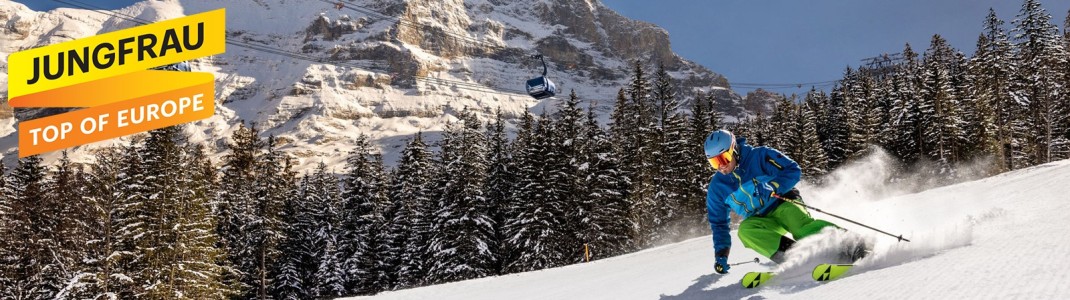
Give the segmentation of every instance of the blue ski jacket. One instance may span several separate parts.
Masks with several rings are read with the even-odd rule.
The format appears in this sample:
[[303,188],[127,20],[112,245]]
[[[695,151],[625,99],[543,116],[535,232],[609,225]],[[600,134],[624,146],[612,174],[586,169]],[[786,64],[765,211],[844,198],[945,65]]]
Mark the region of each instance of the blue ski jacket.
[[715,254],[726,253],[731,246],[731,238],[729,234],[730,209],[745,219],[754,215],[763,216],[775,207],[776,199],[771,197],[771,193],[783,194],[789,192],[800,180],[801,170],[796,162],[775,149],[764,147],[754,147],[747,145],[744,138],[737,138],[737,145],[739,153],[739,164],[735,171],[727,175],[717,172],[711,177],[707,192],[706,200],[708,219],[711,228]]

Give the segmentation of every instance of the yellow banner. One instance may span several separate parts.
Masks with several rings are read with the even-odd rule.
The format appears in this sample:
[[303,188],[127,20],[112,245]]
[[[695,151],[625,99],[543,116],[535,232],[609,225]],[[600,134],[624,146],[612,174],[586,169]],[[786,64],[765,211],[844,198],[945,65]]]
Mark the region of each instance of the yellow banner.
[[9,56],[8,93],[11,107],[82,107],[86,109],[19,123],[19,156],[23,157],[207,118],[214,114],[214,77],[210,73],[145,70],[151,68],[222,53],[225,49],[225,9],[212,11],[19,52]]

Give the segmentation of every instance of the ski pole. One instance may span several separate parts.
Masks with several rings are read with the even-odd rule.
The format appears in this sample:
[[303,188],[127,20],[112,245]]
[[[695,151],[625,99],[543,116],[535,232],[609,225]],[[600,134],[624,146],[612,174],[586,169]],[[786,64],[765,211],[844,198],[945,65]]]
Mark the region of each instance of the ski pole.
[[772,196],[779,199],[802,206],[802,207],[816,211],[843,220],[847,221],[852,223],[896,238],[900,241],[910,242],[910,240],[902,237],[902,235],[897,236],[881,230],[868,226],[846,218],[827,212],[821,210],[815,207],[810,206],[803,203],[794,199],[788,199],[774,193]]
[[733,266],[745,264],[752,263],[759,263],[759,259],[757,257],[750,261],[747,261],[735,263],[730,264],[729,266]]

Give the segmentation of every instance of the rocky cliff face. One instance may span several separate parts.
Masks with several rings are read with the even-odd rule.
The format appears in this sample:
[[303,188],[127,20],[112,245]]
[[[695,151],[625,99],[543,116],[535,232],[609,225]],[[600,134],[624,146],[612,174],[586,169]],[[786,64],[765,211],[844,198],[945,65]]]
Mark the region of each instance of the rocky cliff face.
[[[226,7],[228,39],[248,46],[229,45],[225,54],[192,62],[195,71],[216,73],[218,102],[215,117],[189,125],[191,140],[212,145],[217,153],[240,121],[255,122],[265,134],[277,135],[302,164],[338,163],[358,135],[365,134],[382,146],[387,162],[392,162],[403,144],[414,133],[423,132],[432,142],[457,110],[468,109],[487,121],[499,110],[508,118],[519,116],[526,110],[537,114],[554,108],[556,99],[537,101],[523,93],[523,81],[542,73],[541,64],[529,56],[540,52],[548,59],[549,75],[565,93],[574,89],[586,106],[595,103],[605,122],[618,90],[629,81],[632,62],[638,61],[651,72],[660,63],[675,77],[681,99],[686,103],[698,91],[714,94],[732,119],[742,115],[740,96],[728,90],[726,78],[672,53],[667,32],[651,24],[625,18],[595,0],[361,0],[333,2],[280,0],[234,1],[146,1],[105,15],[77,8],[63,8],[47,12],[35,12],[13,2],[0,2],[0,51],[2,56],[25,49],[134,26],[132,22],[114,15],[121,14],[151,22]],[[0,151],[13,156],[15,144],[13,122],[0,122]],[[126,138],[80,148],[76,151],[126,142]]]

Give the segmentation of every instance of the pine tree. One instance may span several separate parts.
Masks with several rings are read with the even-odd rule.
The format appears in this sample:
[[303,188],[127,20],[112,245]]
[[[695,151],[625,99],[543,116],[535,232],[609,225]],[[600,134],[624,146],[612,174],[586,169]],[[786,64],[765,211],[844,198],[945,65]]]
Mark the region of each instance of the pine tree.
[[658,207],[654,201],[657,190],[657,166],[656,159],[662,155],[658,136],[660,135],[656,113],[655,99],[651,94],[649,82],[641,64],[637,60],[634,64],[632,80],[627,89],[631,105],[634,121],[628,124],[634,127],[628,130],[634,132],[635,137],[627,141],[634,144],[630,147],[635,150],[633,161],[625,162],[631,165],[625,169],[630,177],[630,191],[627,196],[633,204],[636,222],[639,226],[638,244],[642,247],[652,246],[657,240],[657,228],[662,221],[658,216]]
[[585,243],[593,259],[615,256],[631,250],[634,246],[632,238],[636,227],[633,219],[629,218],[631,207],[624,197],[623,193],[625,186],[619,167],[619,162],[613,154],[612,145],[608,139],[608,134],[598,125],[593,109],[589,108],[585,125],[584,149],[580,158],[582,163],[580,181],[586,193],[578,205],[589,212],[589,219],[583,221],[583,225],[578,233],[578,239]]
[[50,192],[46,170],[39,156],[31,156],[19,160],[18,167],[10,172],[3,194],[7,201],[3,221],[2,236],[4,240],[0,245],[0,274],[2,274],[2,293],[16,299],[51,299],[57,296],[66,283],[65,265],[62,259],[50,254],[61,246],[56,236],[60,212],[48,196]]
[[273,273],[272,287],[271,292],[272,298],[290,300],[315,298],[313,289],[314,284],[311,279],[317,267],[311,263],[315,261],[314,254],[313,234],[315,225],[312,218],[311,205],[304,196],[310,189],[310,175],[302,176],[296,190],[284,203],[280,216],[282,220],[284,237],[281,241],[279,248],[280,252],[279,263]]
[[1012,92],[1019,101],[1028,103],[1027,122],[1029,129],[1034,135],[1027,148],[1027,159],[1034,163],[1044,163],[1067,157],[1070,153],[1070,147],[1064,134],[1067,115],[1063,106],[1064,89],[1060,82],[1064,77],[1063,71],[1067,62],[1067,52],[1058,38],[1058,29],[1051,21],[1051,17],[1036,0],[1026,0],[1014,23],[1015,27],[1013,31],[1017,49],[1015,59],[1019,70],[1015,74],[1014,85]]
[[1026,131],[1021,117],[1025,115],[1025,108],[1011,93],[1013,74],[1017,68],[1013,59],[1011,45],[1003,28],[1004,22],[997,17],[994,10],[990,9],[989,13],[984,22],[984,31],[979,39],[978,46],[971,64],[971,69],[974,75],[974,81],[973,85],[975,96],[980,103],[993,108],[993,131],[995,143],[988,152],[994,155],[1001,163],[995,165],[998,171],[1004,171],[1023,167],[1024,163],[1019,158],[1023,157],[1022,148]]
[[276,139],[273,134],[266,140],[266,151],[256,165],[254,181],[254,192],[253,219],[252,223],[247,225],[249,252],[252,256],[253,268],[246,272],[246,277],[252,279],[246,283],[253,286],[254,297],[260,299],[266,299],[270,297],[272,281],[275,277],[274,268],[279,262],[281,256],[280,245],[285,236],[284,229],[285,224],[282,219],[282,211],[286,201],[296,191],[295,174],[291,169],[290,157],[278,149],[276,143]]
[[922,157],[924,141],[922,134],[919,90],[920,84],[918,73],[920,68],[917,59],[917,55],[907,43],[903,51],[904,63],[898,67],[892,79],[896,97],[892,104],[892,112],[890,118],[894,130],[890,139],[893,145],[893,153],[903,161],[914,161]]
[[388,288],[390,280],[384,276],[380,263],[388,254],[382,253],[386,236],[381,235],[385,225],[383,213],[386,202],[385,178],[383,173],[381,161],[375,158],[366,136],[361,135],[357,140],[355,147],[349,154],[346,160],[347,173],[343,181],[342,205],[340,234],[338,240],[341,241],[340,254],[344,261],[343,267],[347,274],[346,290],[353,294],[370,295]]
[[494,267],[495,273],[500,274],[504,272],[504,265],[513,255],[506,250],[505,243],[506,236],[502,228],[506,221],[506,215],[514,213],[510,209],[509,200],[515,188],[516,179],[512,151],[505,130],[505,122],[499,107],[495,115],[495,122],[489,125],[487,134],[488,146],[487,159],[489,172],[485,184],[487,200],[491,207],[490,211],[495,224],[494,235],[495,254],[499,259]]
[[212,230],[215,225],[209,214],[209,198],[213,197],[214,171],[201,150],[187,150],[183,148],[186,138],[179,127],[173,126],[151,131],[143,146],[138,149],[144,160],[144,188],[148,193],[143,210],[144,230],[145,236],[138,241],[137,249],[144,264],[135,280],[142,285],[138,296],[151,299],[189,299],[222,298],[230,294],[228,287],[224,286],[221,278],[223,270],[217,263],[221,257],[215,246],[219,239]]
[[480,123],[470,111],[461,111],[460,122],[452,124],[446,131],[445,135],[451,138],[450,143],[442,149],[442,160],[445,165],[442,175],[445,181],[440,200],[439,210],[435,212],[436,220],[430,247],[434,253],[434,264],[429,270],[429,277],[434,281],[451,281],[478,278],[494,274],[493,269],[497,259],[492,250],[494,224],[484,192],[485,177],[487,173],[486,152],[486,142]]
[[85,220],[88,213],[87,204],[84,199],[86,183],[81,166],[73,164],[69,158],[66,151],[63,151],[61,158],[53,171],[48,182],[48,188],[51,192],[47,194],[49,201],[55,208],[56,226],[51,234],[58,248],[51,250],[51,255],[60,264],[63,286],[56,297],[61,298],[71,297],[83,285],[79,282],[83,276],[83,268],[82,259],[85,254],[88,238]]
[[233,142],[226,145],[230,153],[224,156],[222,171],[225,180],[221,181],[219,199],[216,205],[217,231],[220,237],[220,248],[225,249],[227,257],[235,272],[225,275],[226,283],[239,286],[243,298],[251,298],[263,294],[266,288],[260,280],[260,276],[265,270],[261,269],[258,254],[264,250],[260,241],[264,240],[264,220],[257,210],[256,190],[248,188],[256,185],[258,162],[261,158],[264,145],[255,126],[248,127],[242,122],[232,136]]
[[113,298],[132,298],[134,285],[132,279],[134,270],[128,267],[131,252],[124,248],[124,230],[135,223],[130,217],[130,203],[126,202],[129,191],[122,188],[123,153],[118,149],[105,149],[95,155],[96,163],[91,165],[91,170],[87,175],[85,196],[87,212],[83,220],[87,236],[86,249],[82,260],[84,265],[79,280],[80,286],[73,295],[78,298],[106,299]]
[[403,151],[394,176],[394,181],[391,190],[391,198],[395,203],[399,203],[401,207],[392,222],[391,230],[396,238],[405,240],[394,243],[406,245],[399,254],[400,258],[397,287],[402,288],[414,287],[423,284],[429,261],[427,252],[432,223],[432,213],[429,209],[434,206],[430,196],[431,192],[428,186],[432,179],[431,153],[427,150],[427,146],[422,140],[422,133],[417,133],[413,139]]
[[[685,211],[704,213],[706,208],[704,201],[708,183],[713,174],[713,170],[706,159],[703,146],[706,136],[715,130],[720,129],[721,114],[714,108],[712,96],[697,94],[692,102],[692,106],[689,132],[691,136],[689,140],[688,148],[690,151],[689,155],[692,159],[689,166],[688,171],[691,182],[688,192],[685,196],[689,200],[685,202]],[[700,225],[706,223],[705,218],[694,221]]]
[[297,231],[309,235],[301,240],[302,244],[297,251],[302,252],[302,256],[299,274],[303,274],[305,293],[314,297],[334,297],[344,295],[346,291],[347,274],[342,264],[344,259],[339,248],[341,195],[338,179],[327,170],[326,164],[320,162],[314,172],[306,175],[306,183],[301,193],[304,203],[305,214],[298,212]]
[[557,252],[556,242],[563,239],[564,234],[559,231],[559,217],[564,214],[547,192],[547,179],[543,174],[544,165],[543,160],[547,158],[547,131],[545,127],[549,125],[547,121],[536,121],[532,115],[525,113],[522,118],[514,145],[514,159],[517,165],[517,187],[510,201],[509,215],[504,228],[507,238],[507,250],[515,255],[505,266],[506,272],[521,272],[542,269],[556,266],[563,259]]
[[939,165],[939,172],[946,175],[952,172],[951,166],[957,159],[955,148],[955,141],[961,137],[960,124],[957,112],[958,105],[955,101],[948,71],[943,65],[935,61],[927,63],[923,77],[924,81],[921,90],[920,121],[924,136],[925,144],[926,158],[936,161]]
[[868,146],[875,143],[878,123],[880,119],[878,110],[876,105],[875,84],[872,78],[860,71],[847,71],[844,81],[847,86],[845,90],[845,105],[847,128],[847,135],[846,154],[848,158],[856,158],[864,154]]
[[816,135],[820,145],[821,152],[826,158],[826,165],[827,169],[832,169],[828,164],[828,155],[826,145],[829,141],[831,124],[829,122],[829,96],[823,91],[818,91],[813,86],[804,99],[805,105],[809,108],[813,115],[813,119]]
[[798,120],[796,114],[797,108],[793,100],[780,96],[777,100],[773,114],[770,118],[770,124],[769,141],[768,146],[780,150],[790,157],[795,158],[799,156],[798,151],[803,150],[794,146],[796,139],[796,132],[798,125]]
[[797,155],[803,160],[799,162],[803,172],[803,177],[810,180],[819,181],[820,177],[828,173],[828,161],[823,148],[821,146],[816,127],[817,106],[806,101],[799,110],[798,119],[794,147],[799,149]]
[[[827,139],[823,145],[828,156],[830,168],[834,169],[845,163],[848,158],[849,153],[847,148],[850,134],[850,125],[847,121],[849,112],[845,102],[844,86],[839,86],[832,89],[827,106],[828,111],[827,128]],[[845,78],[850,77],[845,74]]]
[[583,187],[580,182],[580,158],[585,147],[582,132],[584,128],[583,119],[583,113],[578,106],[580,100],[573,90],[567,99],[558,106],[556,117],[550,124],[549,147],[549,152],[544,161],[548,176],[548,200],[555,202],[565,214],[556,216],[559,220],[555,222],[561,227],[557,230],[562,233],[562,238],[556,241],[554,247],[558,248],[555,252],[562,253],[562,260],[558,264],[568,264],[582,261],[582,255],[576,255],[582,252],[583,242],[577,238],[578,232],[587,224],[583,221],[590,218],[590,211],[579,204],[583,202]]
[[651,164],[654,169],[655,192],[653,202],[658,203],[655,221],[655,231],[659,237],[654,240],[675,240],[689,236],[689,231],[695,227],[693,223],[686,220],[693,220],[696,212],[684,210],[690,200],[694,202],[694,198],[689,198],[692,180],[690,172],[690,168],[695,160],[701,161],[700,156],[692,156],[689,146],[695,147],[691,144],[687,117],[680,110],[681,104],[677,97],[672,78],[665,69],[663,65],[659,65],[658,70],[655,74],[653,97],[656,102],[659,121],[654,131],[658,163]]

